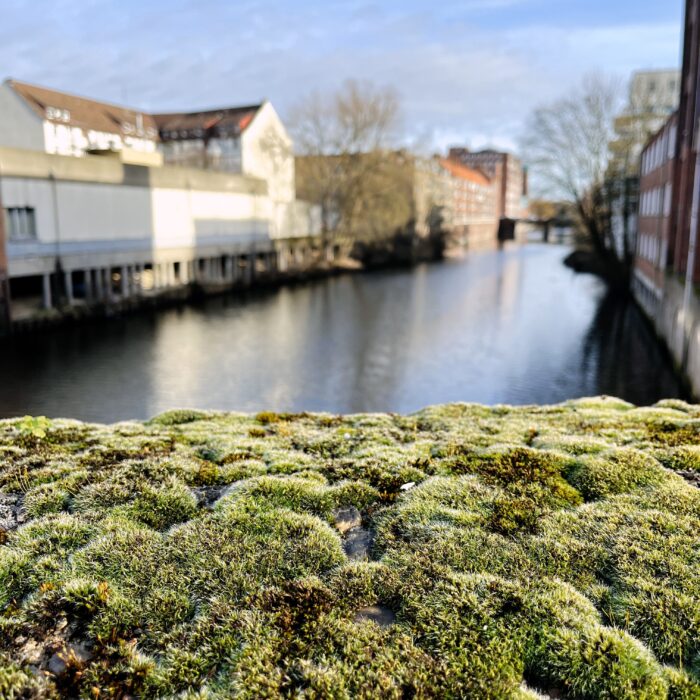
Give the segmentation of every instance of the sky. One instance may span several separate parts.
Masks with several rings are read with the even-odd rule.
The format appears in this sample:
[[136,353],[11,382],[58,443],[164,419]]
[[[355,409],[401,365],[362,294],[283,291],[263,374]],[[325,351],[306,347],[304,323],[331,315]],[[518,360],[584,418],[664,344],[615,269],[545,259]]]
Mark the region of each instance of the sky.
[[623,83],[635,69],[675,68],[680,64],[683,0],[386,0],[379,2],[316,0],[217,0],[0,0],[0,66],[5,76],[150,111],[192,109],[249,103],[269,99],[284,118],[310,91],[333,92],[349,77],[394,87],[401,97],[406,141],[419,149],[442,149],[450,145],[516,147],[525,119],[533,108],[570,92],[587,72],[602,71]]

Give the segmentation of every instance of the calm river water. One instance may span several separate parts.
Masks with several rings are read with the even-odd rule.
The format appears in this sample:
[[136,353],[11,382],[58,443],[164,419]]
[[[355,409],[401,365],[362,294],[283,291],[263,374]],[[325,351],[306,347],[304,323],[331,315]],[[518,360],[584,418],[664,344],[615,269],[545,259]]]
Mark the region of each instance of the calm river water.
[[524,404],[558,402],[569,398],[606,393],[643,405],[683,394],[672,370],[636,307],[607,299],[602,286],[593,276],[575,274],[561,264],[568,250],[556,245],[529,244],[521,247],[471,254],[465,259],[421,266],[412,270],[343,276],[256,296],[220,298],[190,306],[0,341],[0,417],[30,414],[110,422],[130,417],[142,419],[176,406],[248,411],[267,409],[282,411],[321,410],[332,412],[389,411],[408,412],[436,402],[465,401]]

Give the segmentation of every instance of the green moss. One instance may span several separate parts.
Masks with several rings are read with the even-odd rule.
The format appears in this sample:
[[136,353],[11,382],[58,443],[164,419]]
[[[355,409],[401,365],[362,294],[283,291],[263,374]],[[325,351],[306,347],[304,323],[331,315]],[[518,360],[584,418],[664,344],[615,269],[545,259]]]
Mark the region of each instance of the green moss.
[[580,491],[586,500],[594,500],[616,494],[628,492],[640,487],[661,484],[670,477],[654,458],[638,450],[626,449],[619,449],[594,456],[585,457],[576,461],[567,472],[567,477],[572,485]]
[[162,530],[175,524],[184,522],[195,516],[198,508],[197,500],[191,491],[181,482],[175,478],[171,478],[168,482],[158,487],[147,485],[139,492],[130,508],[131,517],[156,529]]
[[[52,419],[43,436],[22,433],[17,421],[0,421],[0,680],[0,697],[258,698],[263,697],[418,697],[536,698],[543,695],[577,698],[700,698],[700,490],[673,472],[697,471],[699,408],[677,401],[642,409],[605,397],[549,407],[488,407],[466,404],[432,407],[413,415],[219,414],[195,411],[170,411],[144,424],[131,422],[106,427]],[[340,534],[333,513],[341,507],[359,510],[361,529]],[[370,560],[352,561],[346,554],[357,541],[367,544]]]
[[172,426],[192,423],[196,421],[205,420],[212,415],[202,411],[187,409],[179,409],[177,410],[171,410],[158,415],[151,419],[150,423],[165,426]]

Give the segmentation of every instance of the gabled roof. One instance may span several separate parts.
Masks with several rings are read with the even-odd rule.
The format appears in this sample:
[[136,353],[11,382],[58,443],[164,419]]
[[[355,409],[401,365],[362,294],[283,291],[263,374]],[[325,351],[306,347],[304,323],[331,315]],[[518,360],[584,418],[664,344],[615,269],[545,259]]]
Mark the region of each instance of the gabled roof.
[[152,116],[144,112],[94,100],[10,79],[6,82],[15,92],[39,117],[55,123],[78,127],[84,129],[129,136],[136,136],[156,140],[158,136],[156,123]]
[[176,140],[187,138],[198,138],[207,135],[234,136],[243,132],[251,122],[263,105],[258,104],[246,106],[216,109],[194,112],[170,113],[153,115],[163,141]]
[[490,179],[480,170],[473,169],[449,159],[441,159],[440,163],[445,169],[449,171],[452,176],[467,180],[471,182],[485,186],[490,186],[492,183]]

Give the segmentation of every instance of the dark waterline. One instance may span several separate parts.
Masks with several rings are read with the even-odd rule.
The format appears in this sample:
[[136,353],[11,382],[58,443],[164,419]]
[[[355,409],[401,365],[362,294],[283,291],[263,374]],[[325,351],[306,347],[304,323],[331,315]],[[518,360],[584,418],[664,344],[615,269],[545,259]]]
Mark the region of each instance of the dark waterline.
[[504,250],[474,253],[462,260],[422,266],[412,270],[342,276],[257,297],[212,299],[202,304],[1,341],[0,348],[0,417],[30,414],[108,422],[129,418],[145,418],[172,407],[186,407],[246,411],[259,410],[353,412],[376,411],[409,412],[430,404],[454,401],[521,404],[558,402],[571,398],[605,393],[642,405],[684,394],[675,374],[636,306],[606,297],[602,284],[591,276],[577,275],[562,265],[567,248],[532,244]]

